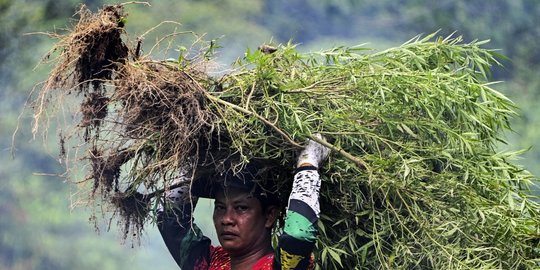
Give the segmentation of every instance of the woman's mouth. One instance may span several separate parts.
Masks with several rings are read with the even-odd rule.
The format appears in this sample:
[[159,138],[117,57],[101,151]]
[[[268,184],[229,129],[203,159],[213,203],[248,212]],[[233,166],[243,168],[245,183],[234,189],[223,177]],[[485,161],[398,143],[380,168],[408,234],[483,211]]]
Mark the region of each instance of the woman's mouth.
[[220,234],[220,238],[224,240],[232,240],[234,238],[238,237],[238,235],[232,232],[223,232]]

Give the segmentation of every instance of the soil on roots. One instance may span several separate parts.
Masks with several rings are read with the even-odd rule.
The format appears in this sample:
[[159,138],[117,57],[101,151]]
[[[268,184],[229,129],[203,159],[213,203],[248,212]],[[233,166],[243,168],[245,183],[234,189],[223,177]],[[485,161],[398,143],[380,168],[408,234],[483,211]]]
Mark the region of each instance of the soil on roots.
[[91,86],[95,89],[99,88],[105,80],[111,79],[112,74],[119,64],[124,63],[128,55],[128,48],[123,42],[121,38],[124,24],[124,16],[123,6],[118,5],[110,6],[106,6],[97,13],[93,14],[83,5],[78,12],[80,19],[74,28],[68,35],[62,36],[60,41],[56,45],[48,56],[57,51],[60,51],[59,61],[55,69],[51,72],[47,85],[48,88],[54,88],[71,89],[77,86],[81,92],[86,93],[91,90]]
[[158,62],[140,62],[124,66],[119,72],[115,81],[115,92],[112,98],[114,102],[122,104],[122,108],[119,113],[124,130],[124,135],[127,139],[136,140],[145,139],[153,150],[153,159],[164,161],[163,165],[167,167],[177,167],[174,163],[185,161],[197,151],[197,142],[209,136],[208,132],[211,127],[214,116],[206,107],[205,88],[200,85],[209,79],[205,75],[195,70],[181,69],[174,65]]
[[138,192],[117,192],[111,199],[111,203],[115,208],[116,212],[123,218],[117,222],[122,226],[124,240],[132,233],[133,238],[137,238],[142,232],[146,220],[151,209],[150,204],[151,197],[148,197]]
[[99,188],[100,194],[105,195],[113,191],[118,193],[119,189],[119,180],[121,173],[121,167],[135,155],[132,151],[122,150],[111,151],[107,154],[104,154],[102,150],[95,147],[90,150],[89,158],[91,163],[92,172],[90,176],[88,176],[94,180],[94,187],[92,193],[94,196]]
[[[109,97],[105,96],[105,94],[101,91],[95,91],[88,94],[83,102],[80,107],[80,110],[82,114],[82,118],[79,124],[81,128],[93,127],[97,128],[101,125],[101,121],[107,116],[108,112]],[[85,137],[85,140],[88,141],[88,132]]]

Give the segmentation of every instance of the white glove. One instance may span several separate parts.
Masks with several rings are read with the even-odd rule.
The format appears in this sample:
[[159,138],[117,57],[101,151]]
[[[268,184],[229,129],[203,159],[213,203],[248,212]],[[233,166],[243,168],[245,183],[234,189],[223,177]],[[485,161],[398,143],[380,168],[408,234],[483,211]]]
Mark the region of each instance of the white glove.
[[[298,157],[297,166],[298,167],[309,164],[318,168],[321,162],[325,160],[328,156],[330,152],[329,148],[318,143],[318,142],[308,139],[307,144]],[[323,139],[323,138],[319,133],[314,134],[314,136],[318,138]]]

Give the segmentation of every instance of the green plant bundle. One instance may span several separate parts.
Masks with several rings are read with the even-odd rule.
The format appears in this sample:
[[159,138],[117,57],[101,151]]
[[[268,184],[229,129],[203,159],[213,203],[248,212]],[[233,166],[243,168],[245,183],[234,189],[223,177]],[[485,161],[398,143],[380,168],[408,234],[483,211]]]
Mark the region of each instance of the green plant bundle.
[[[320,231],[315,256],[318,269],[537,269],[540,265],[540,206],[528,189],[534,182],[533,176],[512,162],[520,153],[498,152],[497,147],[515,112],[513,102],[491,87],[489,72],[499,56],[492,50],[482,48],[485,42],[464,43],[460,37],[437,38],[436,34],[415,38],[398,47],[376,53],[363,47],[341,47],[317,53],[299,53],[293,44],[278,46],[277,50],[250,50],[235,63],[235,70],[218,78],[207,76],[205,69],[217,44],[207,44],[195,37],[198,54],[182,49],[177,60],[157,61],[135,49],[122,42],[124,15],[121,5],[107,7],[97,16],[82,11],[79,24],[72,33],[62,36],[55,49],[61,53],[56,67],[38,95],[35,114],[36,122],[47,113],[53,97],[62,98],[73,93],[83,97],[75,130],[83,130],[82,141],[76,147],[82,155],[74,157],[71,167],[87,168],[91,186],[81,184],[101,211],[111,211],[124,222],[124,234],[139,233],[150,219],[165,190],[174,187],[174,179],[186,164],[196,162],[198,172],[209,167],[220,173],[227,161],[234,157],[233,167],[239,168],[254,159],[270,161],[279,173],[274,174],[282,195],[288,195],[297,154],[308,137],[334,150],[320,171],[322,178]],[[66,154],[64,145],[75,133],[61,136],[61,154]],[[315,133],[323,134],[324,140],[313,137]]]
[[292,45],[281,47],[273,54],[248,51],[239,71],[221,78],[220,92],[210,92],[214,110],[220,117],[219,125],[232,139],[232,146],[246,157],[279,159],[285,164],[294,164],[294,144],[302,142],[316,132],[323,134],[335,151],[322,171],[321,212],[320,233],[316,258],[321,269],[533,269],[539,266],[540,220],[538,203],[532,199],[527,191],[533,180],[532,175],[510,162],[520,153],[498,153],[495,145],[502,140],[501,132],[509,128],[509,119],[515,115],[513,103],[493,88],[488,80],[490,64],[498,64],[493,51],[481,48],[482,42],[461,43],[461,38],[436,38],[432,35],[422,39],[416,38],[399,47],[373,53],[361,47],[332,49],[321,53],[299,54]]

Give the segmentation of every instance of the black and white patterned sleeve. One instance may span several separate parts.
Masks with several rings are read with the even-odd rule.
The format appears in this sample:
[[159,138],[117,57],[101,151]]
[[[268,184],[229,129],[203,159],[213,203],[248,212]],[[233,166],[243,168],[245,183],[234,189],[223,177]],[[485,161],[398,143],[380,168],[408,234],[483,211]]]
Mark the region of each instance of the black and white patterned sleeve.
[[300,167],[295,174],[292,190],[290,195],[283,233],[279,238],[276,260],[280,268],[276,269],[309,269],[312,264],[312,252],[314,248],[318,232],[316,226],[320,212],[319,201],[319,193],[321,182],[319,174],[316,167],[310,166],[305,167]]

